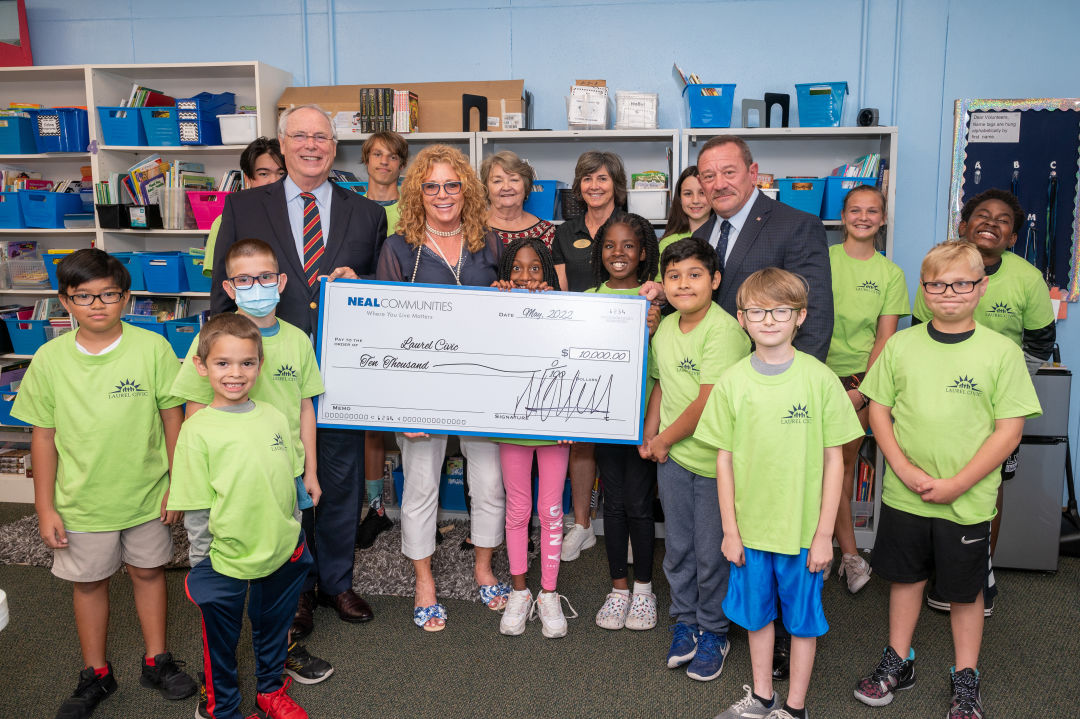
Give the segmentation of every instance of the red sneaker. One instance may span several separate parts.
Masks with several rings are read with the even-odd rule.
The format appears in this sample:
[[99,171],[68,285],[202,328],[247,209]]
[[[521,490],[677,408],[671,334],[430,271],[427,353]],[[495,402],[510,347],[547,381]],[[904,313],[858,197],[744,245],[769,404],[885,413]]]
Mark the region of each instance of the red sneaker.
[[291,683],[291,678],[286,678],[282,687],[273,693],[258,693],[256,698],[257,706],[265,715],[265,719],[308,719],[308,713],[287,695],[287,691]]

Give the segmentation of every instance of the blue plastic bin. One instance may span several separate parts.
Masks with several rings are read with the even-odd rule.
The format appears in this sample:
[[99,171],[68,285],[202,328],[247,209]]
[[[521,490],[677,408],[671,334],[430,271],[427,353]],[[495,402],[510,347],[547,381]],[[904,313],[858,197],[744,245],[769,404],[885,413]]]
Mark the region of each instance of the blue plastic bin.
[[86,213],[93,214],[95,209],[94,206],[95,195],[93,187],[85,187],[79,190],[79,194],[82,205],[83,212]]
[[402,502],[404,479],[404,475],[403,470],[398,469],[392,471],[395,493],[397,504],[400,508],[402,506]]
[[449,475],[443,472],[440,479],[440,506],[444,509],[450,511],[467,511],[467,506],[465,501],[464,474],[460,475]]
[[194,292],[210,292],[211,286],[211,278],[203,274],[204,255],[196,255],[189,253],[183,253],[183,262],[189,291]]
[[235,94],[231,92],[215,93],[204,92],[190,98],[177,98],[176,103],[178,118],[179,139],[181,144],[221,145],[221,136],[218,115],[234,113],[236,108],[235,101]]
[[81,198],[78,193],[58,193],[39,190],[20,190],[18,194],[24,222],[27,228],[64,228],[64,215],[81,213],[83,208]]
[[567,187],[566,183],[553,180],[537,180],[533,182],[532,189],[524,204],[523,210],[532,214],[539,219],[551,221],[555,219],[558,202],[558,190]]
[[0,192],[0,228],[10,229],[11,228],[21,228],[25,227],[21,205],[19,201],[19,194],[16,190],[9,192]]
[[37,152],[32,122],[28,114],[20,113],[21,114],[0,117],[0,154],[29,154]]
[[58,264],[74,250],[60,252],[49,252],[43,253],[43,258],[50,285],[54,291],[59,289],[57,270]]
[[831,176],[826,178],[823,206],[821,212],[821,220],[840,220],[844,201],[849,191],[858,185],[876,185],[876,177],[853,177]]
[[826,82],[796,84],[799,122],[802,127],[840,127],[844,98],[847,92],[847,82]]
[[123,321],[134,326],[154,332],[164,337],[166,334],[165,324],[157,321],[156,317],[144,315],[123,315]]
[[[689,84],[684,87],[683,92],[687,99],[689,107],[689,126],[693,128],[727,128],[731,126],[735,84]],[[704,89],[714,89],[717,94],[713,95],[702,94]]]
[[130,252],[110,253],[122,263],[128,271],[131,279],[130,291],[145,291],[144,273],[141,259],[138,253]]
[[139,109],[146,140],[146,144],[150,146],[180,146],[177,107],[143,107]]
[[28,109],[35,135],[37,153],[62,152],[87,152],[89,143],[88,118],[87,110],[80,108],[51,108],[47,109]]
[[10,384],[0,386],[0,425],[5,426],[30,426],[25,423],[11,416],[11,410],[15,399],[7,400],[2,396],[14,394]]
[[97,107],[104,145],[113,146],[145,146],[147,141],[139,108],[125,107]]
[[152,292],[175,294],[188,291],[187,277],[184,267],[184,259],[179,252],[140,253],[146,290]]
[[777,180],[779,187],[779,201],[800,210],[817,216],[821,215],[825,187],[826,183],[825,178],[780,178]]
[[165,321],[165,335],[178,358],[185,358],[194,338],[200,331],[199,317],[196,315],[191,317]]
[[33,355],[46,341],[45,328],[50,325],[49,320],[37,320],[5,319],[12,346],[12,354],[23,355]]

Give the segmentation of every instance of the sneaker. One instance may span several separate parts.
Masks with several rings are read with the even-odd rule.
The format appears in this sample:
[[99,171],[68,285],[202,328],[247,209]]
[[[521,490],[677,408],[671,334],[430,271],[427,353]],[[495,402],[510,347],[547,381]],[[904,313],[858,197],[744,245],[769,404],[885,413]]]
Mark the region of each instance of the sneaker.
[[285,666],[286,673],[299,683],[308,685],[320,683],[330,677],[334,672],[332,665],[323,659],[310,655],[304,645],[294,642],[289,645]]
[[599,627],[610,630],[620,630],[625,626],[631,603],[630,595],[612,591],[607,596],[605,602],[596,614],[595,622]]
[[308,713],[296,703],[292,698],[288,696],[287,691],[291,683],[291,678],[286,678],[281,688],[273,693],[257,693],[256,702],[258,709],[264,713],[266,719],[308,719]]
[[380,515],[377,511],[369,508],[368,512],[357,528],[356,541],[356,546],[361,549],[366,549],[372,546],[379,534],[392,528],[394,522],[384,514]]
[[197,675],[199,685],[197,709],[196,714],[196,719],[212,719],[208,709],[208,699],[205,681],[205,674],[199,671]]
[[730,644],[725,636],[702,630],[699,633],[697,650],[687,669],[687,674],[690,678],[700,681],[710,681],[719,677],[722,671],[725,659],[730,649]]
[[892,702],[896,691],[910,688],[915,684],[914,653],[912,649],[907,659],[901,659],[890,645],[885,647],[881,660],[872,674],[859,680],[854,691],[855,698],[869,706],[883,706]]
[[655,627],[657,623],[657,602],[655,594],[650,592],[635,592],[632,596],[629,612],[626,618],[625,625],[627,629],[636,631],[649,630]]
[[837,573],[839,577],[846,577],[849,593],[854,594],[861,590],[870,581],[871,568],[864,558],[857,554],[843,554]]
[[690,662],[696,654],[698,634],[696,628],[682,622],[678,622],[670,627],[673,637],[666,661],[668,668],[677,668]]
[[823,570],[823,582],[827,581],[830,578],[834,561],[834,559],[830,559],[828,563]]
[[953,696],[946,719],[984,719],[985,715],[981,703],[980,680],[977,671],[969,668],[956,672],[953,666],[951,676]]
[[[775,708],[766,715],[766,719],[795,719],[795,717],[781,706]],[[809,719],[809,713],[805,712],[806,719]]]
[[191,677],[179,668],[184,665],[183,661],[174,660],[170,652],[165,652],[154,656],[154,666],[147,664],[144,657],[139,682],[142,687],[157,689],[164,698],[170,700],[180,700],[185,699],[197,693],[198,685]]
[[108,673],[99,678],[92,667],[85,668],[80,672],[78,685],[74,692],[59,708],[56,719],[85,719],[91,715],[99,703],[105,698],[117,690],[117,683],[111,669],[111,665],[107,665]]
[[503,610],[499,628],[501,634],[515,636],[522,634],[525,628],[532,605],[532,596],[530,591],[527,589],[519,591],[511,591],[506,605]]
[[994,611],[994,598],[992,597],[986,598],[984,593],[984,618],[988,618],[992,616]]
[[[746,696],[715,717],[715,719],[764,719],[771,715],[772,709],[763,704],[754,697],[750,686],[743,685]],[[774,692],[771,703],[771,707],[777,707],[777,698]]]
[[[542,634],[548,638],[557,638],[565,636],[567,632],[567,618],[562,611],[562,601],[566,598],[557,592],[540,592],[534,602],[530,618],[534,615],[538,615],[542,625]],[[572,614],[569,618],[575,618],[579,616],[567,600],[565,601]]]
[[561,561],[572,561],[578,558],[582,550],[592,548],[596,543],[596,536],[591,525],[587,528],[575,523],[566,533],[563,538],[562,544],[561,557]]

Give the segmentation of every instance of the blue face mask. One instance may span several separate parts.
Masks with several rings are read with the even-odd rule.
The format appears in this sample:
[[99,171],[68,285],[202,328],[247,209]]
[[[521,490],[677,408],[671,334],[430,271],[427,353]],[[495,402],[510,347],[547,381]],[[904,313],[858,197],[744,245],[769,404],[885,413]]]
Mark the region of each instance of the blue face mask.
[[264,317],[274,310],[279,301],[280,297],[277,284],[269,287],[265,287],[256,282],[248,289],[237,289],[235,301],[239,309],[254,317]]

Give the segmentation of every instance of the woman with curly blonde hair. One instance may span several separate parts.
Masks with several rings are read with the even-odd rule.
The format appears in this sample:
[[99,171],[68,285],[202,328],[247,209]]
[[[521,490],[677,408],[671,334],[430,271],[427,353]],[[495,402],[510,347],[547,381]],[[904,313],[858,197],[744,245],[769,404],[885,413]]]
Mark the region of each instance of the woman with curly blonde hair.
[[[487,204],[483,187],[462,152],[445,145],[433,145],[421,150],[408,170],[401,188],[399,232],[386,238],[379,260],[376,278],[389,281],[489,287],[496,281],[504,243],[486,226]],[[404,478],[401,519],[403,553],[412,560],[415,573],[414,622],[427,632],[445,628],[446,608],[438,602],[431,564],[436,542],[436,524],[440,476],[448,436],[422,433],[398,433],[397,439],[402,455]],[[493,550],[503,542],[505,499],[497,445],[487,439],[461,436],[460,447],[468,462],[471,505],[471,536],[475,554],[474,574],[480,598],[493,610],[504,607],[511,588],[497,581],[490,566]]]

